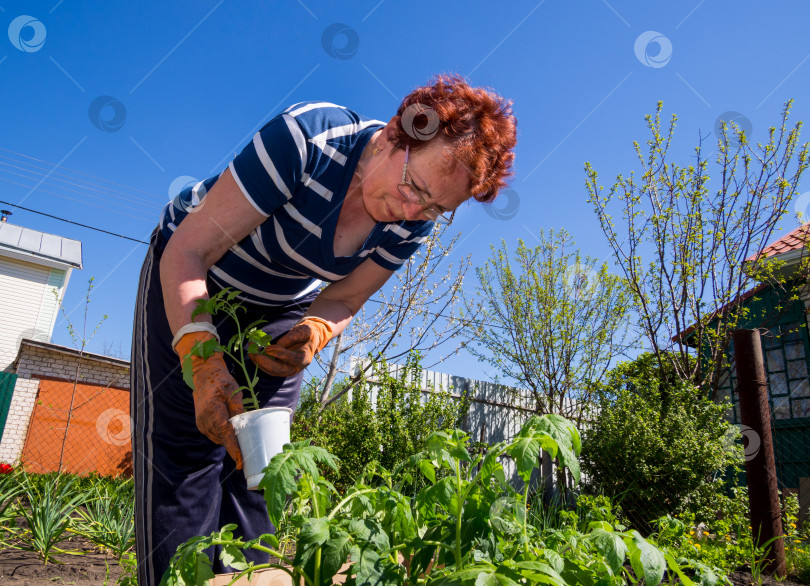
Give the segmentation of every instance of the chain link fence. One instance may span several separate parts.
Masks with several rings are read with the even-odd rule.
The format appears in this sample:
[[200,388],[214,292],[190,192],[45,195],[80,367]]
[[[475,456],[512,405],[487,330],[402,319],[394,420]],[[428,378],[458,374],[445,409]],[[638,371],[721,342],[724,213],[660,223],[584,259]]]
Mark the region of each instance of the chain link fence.
[[79,475],[96,474],[108,476],[132,476],[131,431],[131,420],[129,414],[130,390],[83,383],[44,379],[40,381],[20,460],[28,472],[43,473],[60,471]]

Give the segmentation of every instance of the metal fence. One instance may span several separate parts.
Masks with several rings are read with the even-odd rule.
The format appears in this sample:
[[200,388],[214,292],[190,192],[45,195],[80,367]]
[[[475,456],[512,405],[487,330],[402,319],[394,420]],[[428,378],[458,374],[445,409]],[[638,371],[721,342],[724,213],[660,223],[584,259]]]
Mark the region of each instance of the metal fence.
[[[526,421],[537,412],[535,399],[530,390],[495,383],[451,375],[439,372],[422,370],[419,381],[408,381],[419,388],[425,399],[432,393],[447,392],[456,401],[466,401],[468,406],[462,420],[461,428],[468,433],[473,441],[492,444],[514,438]],[[514,464],[507,456],[500,460],[507,478],[516,489],[522,485]],[[553,467],[551,461],[546,461],[543,474],[537,473],[533,478],[531,484],[535,486],[540,483],[545,475],[550,490],[554,490]],[[354,375],[362,368],[368,369],[368,359],[355,359],[351,363],[351,371]],[[388,364],[389,373],[397,379],[401,376],[405,367],[398,364]],[[372,405],[376,402],[376,382],[373,376],[366,375],[370,386]],[[565,405],[567,411],[571,412],[580,406],[568,400]]]
[[93,473],[116,476],[132,474],[129,406],[130,390],[57,380],[42,379],[40,383],[20,458],[21,463],[29,472],[40,473],[59,471],[82,475]]

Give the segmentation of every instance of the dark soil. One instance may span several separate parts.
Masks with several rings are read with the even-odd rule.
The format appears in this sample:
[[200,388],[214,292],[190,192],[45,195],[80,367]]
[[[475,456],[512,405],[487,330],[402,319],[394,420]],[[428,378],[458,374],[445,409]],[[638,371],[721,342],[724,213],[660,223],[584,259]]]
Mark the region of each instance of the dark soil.
[[[757,583],[753,581],[752,576],[749,572],[738,572],[740,571],[731,574],[729,578],[735,586],[749,586]],[[762,586],[774,586],[778,585],[785,586],[799,586],[805,584],[805,582],[793,581],[790,576],[786,580],[780,581],[774,577],[768,576],[762,576]]]
[[[122,570],[113,556],[107,554],[105,563],[105,556],[91,541],[75,536],[57,543],[58,548],[63,550],[81,552],[81,555],[55,554],[49,559],[49,563],[45,565],[36,553],[14,549],[0,550],[0,584],[12,583],[19,586],[34,586],[62,584],[80,586],[95,586],[104,584],[107,576],[110,584],[115,584]],[[109,578],[107,566],[109,566]]]

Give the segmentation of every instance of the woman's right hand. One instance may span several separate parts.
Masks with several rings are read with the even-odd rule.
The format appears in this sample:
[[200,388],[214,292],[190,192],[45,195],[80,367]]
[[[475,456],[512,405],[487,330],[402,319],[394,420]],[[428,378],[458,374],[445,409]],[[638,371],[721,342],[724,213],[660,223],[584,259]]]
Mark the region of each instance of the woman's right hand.
[[[231,375],[224,361],[222,352],[217,352],[206,359],[191,354],[192,377],[194,386],[193,394],[196,424],[199,431],[216,444],[223,445],[236,464],[237,469],[242,469],[242,456],[233,427],[228,419],[244,411],[242,394],[236,381]],[[182,337],[175,346],[175,350],[183,362],[197,342],[201,343],[215,338],[212,334],[205,332],[190,332]]]

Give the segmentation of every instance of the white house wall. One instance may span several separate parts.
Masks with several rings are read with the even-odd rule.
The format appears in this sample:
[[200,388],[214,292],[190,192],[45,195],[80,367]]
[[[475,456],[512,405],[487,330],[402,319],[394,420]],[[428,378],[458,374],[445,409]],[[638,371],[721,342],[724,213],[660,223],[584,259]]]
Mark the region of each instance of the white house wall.
[[[0,291],[2,298],[0,305],[0,371],[7,371],[16,357],[20,341],[25,337],[49,342],[50,328],[39,329],[41,309],[48,294],[53,298],[53,288],[50,284],[52,268],[6,257],[0,257]],[[45,312],[53,311],[52,307],[46,308]]]
[[36,332],[47,332],[46,338],[34,338],[41,341],[50,342],[56,318],[59,312],[59,302],[64,298],[64,290],[66,286],[66,276],[70,270],[66,271],[61,269],[51,268],[49,278],[47,283],[43,290],[42,300],[36,326]]

